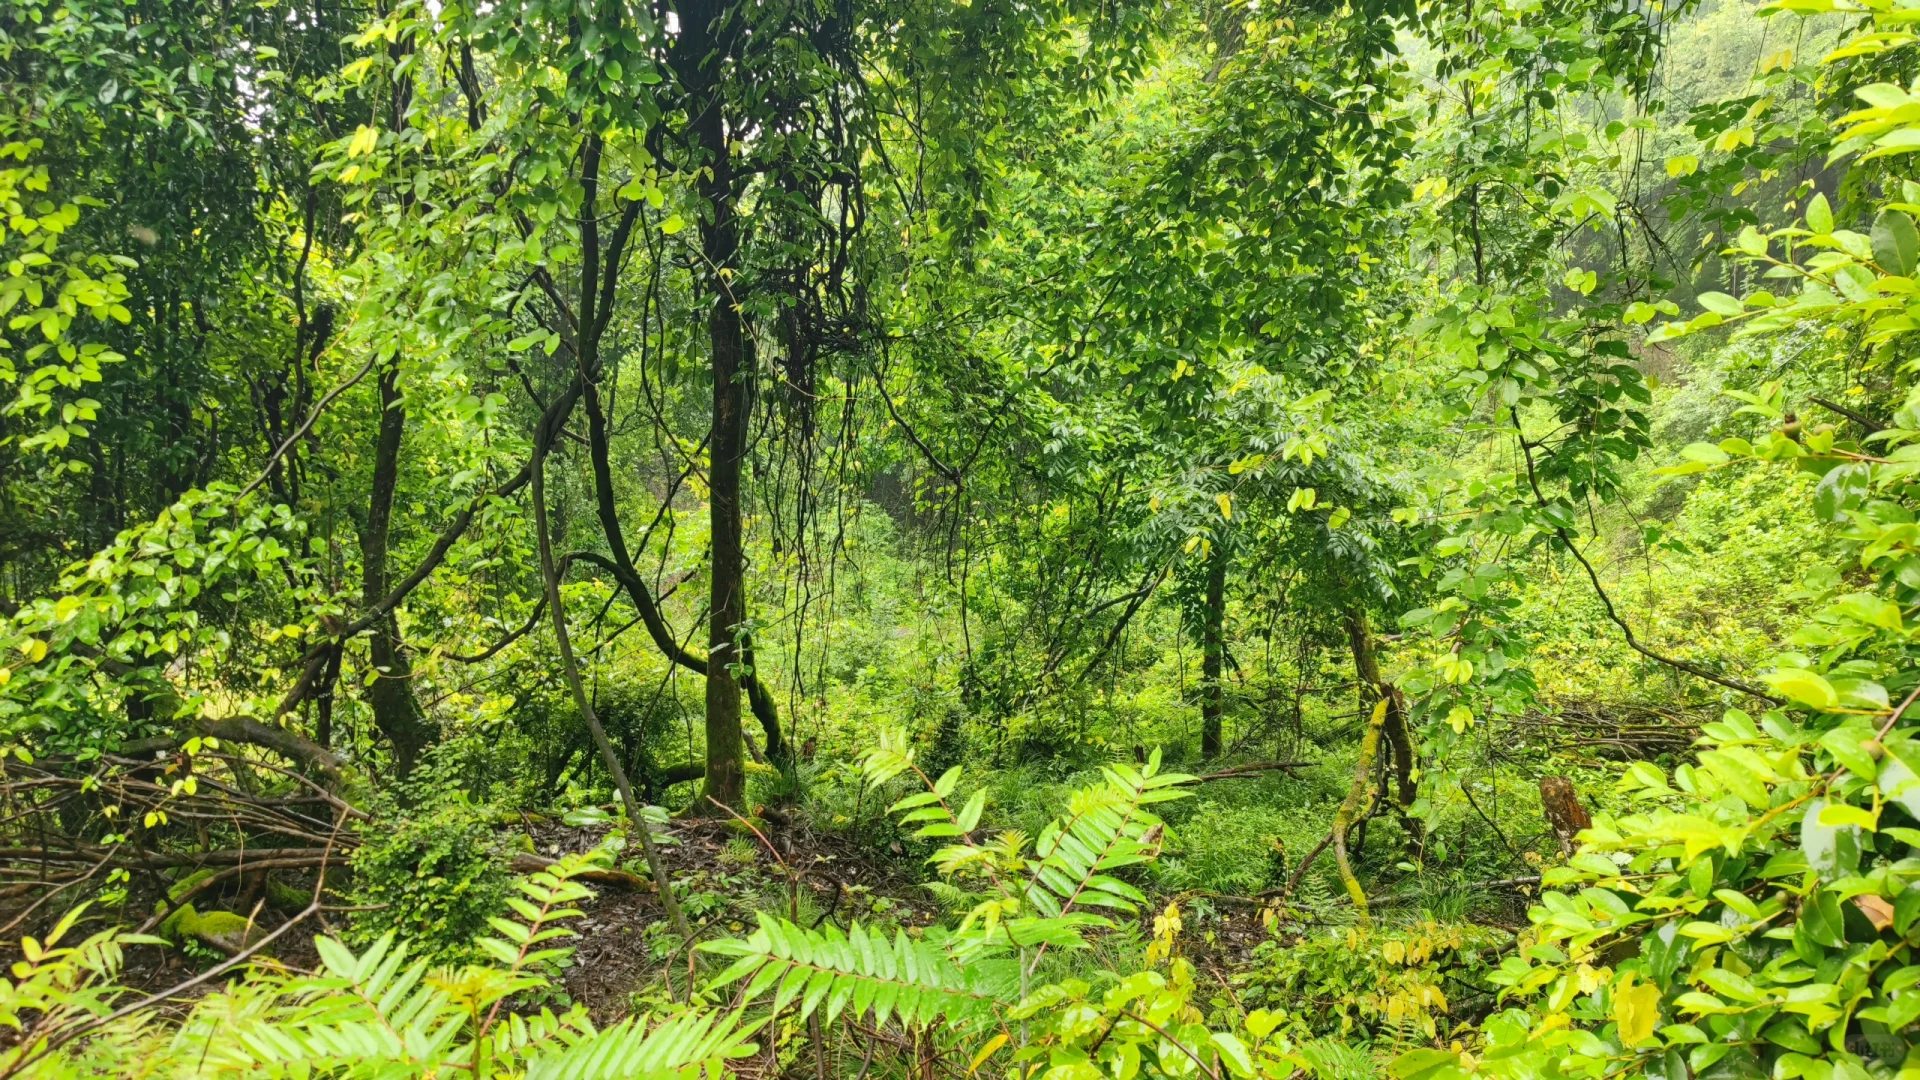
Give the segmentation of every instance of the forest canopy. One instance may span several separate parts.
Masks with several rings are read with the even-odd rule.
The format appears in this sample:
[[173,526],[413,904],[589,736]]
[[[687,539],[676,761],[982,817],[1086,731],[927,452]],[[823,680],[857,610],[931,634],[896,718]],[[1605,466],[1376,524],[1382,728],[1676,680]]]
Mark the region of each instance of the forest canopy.
[[1912,0],[375,0],[0,0],[0,953],[0,1079],[129,1076],[1173,1080],[1920,1077],[1920,295],[1920,4]]

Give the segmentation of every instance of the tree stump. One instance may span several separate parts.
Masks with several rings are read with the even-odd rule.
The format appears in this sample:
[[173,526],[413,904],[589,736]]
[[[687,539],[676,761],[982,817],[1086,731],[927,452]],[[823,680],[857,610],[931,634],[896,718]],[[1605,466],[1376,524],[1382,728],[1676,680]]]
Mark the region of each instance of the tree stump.
[[1539,785],[1544,814],[1559,844],[1563,857],[1571,856],[1574,846],[1573,841],[1578,832],[1591,826],[1591,818],[1579,801],[1572,783],[1565,776],[1549,776],[1541,778]]

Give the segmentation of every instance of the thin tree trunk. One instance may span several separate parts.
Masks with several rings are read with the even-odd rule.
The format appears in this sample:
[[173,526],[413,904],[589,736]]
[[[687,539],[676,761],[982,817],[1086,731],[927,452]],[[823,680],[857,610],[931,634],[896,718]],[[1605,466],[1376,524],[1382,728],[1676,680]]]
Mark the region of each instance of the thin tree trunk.
[[625,808],[632,831],[640,843],[661,900],[676,933],[691,946],[693,938],[651,836],[650,828],[632,792],[627,774],[586,694],[570,641],[548,527],[543,477],[545,453],[552,434],[544,430],[536,432],[533,456],[532,490],[538,551],[546,596],[566,680],[578,710],[586,723]]
[[1223,544],[1212,549],[1207,565],[1204,621],[1202,631],[1203,666],[1201,751],[1203,757],[1212,758],[1221,754],[1223,740],[1223,719],[1225,710],[1223,676],[1225,647],[1224,636],[1225,589],[1228,557]]
[[1363,737],[1349,792],[1336,813],[1331,838],[1340,876],[1353,903],[1362,926],[1370,923],[1367,897],[1353,870],[1346,843],[1347,833],[1356,818],[1362,814],[1361,804],[1366,795],[1371,764],[1378,751],[1378,746],[1388,708],[1386,700],[1376,703],[1370,722]]
[[1413,777],[1415,758],[1411,737],[1407,727],[1402,699],[1397,689],[1382,681],[1368,617],[1364,609],[1353,607],[1346,611],[1344,620],[1360,686],[1360,704],[1363,710],[1384,697],[1387,707],[1383,730],[1392,752],[1397,804],[1403,814],[1417,798],[1417,785]]
[[[369,626],[369,659],[377,674],[365,692],[377,728],[392,744],[398,775],[407,776],[417,764],[420,755],[437,737],[437,729],[423,713],[413,692],[410,660],[401,638],[396,616],[389,610]],[[396,366],[389,366],[381,373],[378,386],[381,412],[367,516],[362,538],[363,603],[371,609],[389,592],[388,564],[392,511],[398,480],[398,462],[406,419]]]
[[319,746],[330,749],[332,744],[333,711],[344,648],[341,642],[333,642],[327,646],[327,654],[319,688],[315,691],[315,712],[316,716],[313,738]]

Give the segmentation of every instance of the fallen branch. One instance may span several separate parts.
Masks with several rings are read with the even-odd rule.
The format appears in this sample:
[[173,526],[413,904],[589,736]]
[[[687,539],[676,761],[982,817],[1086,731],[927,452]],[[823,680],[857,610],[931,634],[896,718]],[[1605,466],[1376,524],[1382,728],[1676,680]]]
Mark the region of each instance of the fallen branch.
[[[636,890],[649,891],[655,888],[653,884],[640,876],[624,869],[614,868],[592,868],[576,872],[573,876],[582,880],[600,883],[617,885]],[[510,862],[510,868],[514,873],[529,874],[548,870],[557,864],[557,860],[532,853],[522,852],[514,855]]]
[[1231,767],[1217,772],[1196,777],[1195,782],[1202,782],[1250,776],[1271,771],[1290,771],[1318,766],[1321,762],[1307,761],[1268,761],[1249,763]]

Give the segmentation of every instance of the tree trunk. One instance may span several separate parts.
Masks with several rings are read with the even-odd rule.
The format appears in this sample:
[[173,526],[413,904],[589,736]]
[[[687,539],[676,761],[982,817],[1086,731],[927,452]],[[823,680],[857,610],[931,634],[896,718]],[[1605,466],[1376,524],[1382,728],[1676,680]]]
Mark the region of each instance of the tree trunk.
[[1356,607],[1347,609],[1344,619],[1360,687],[1360,705],[1366,710],[1384,695],[1388,704],[1383,731],[1391,749],[1396,787],[1396,802],[1403,813],[1417,798],[1417,786],[1413,778],[1414,754],[1411,738],[1407,728],[1403,701],[1398,691],[1382,681],[1368,618],[1364,609]]
[[1223,674],[1225,648],[1224,633],[1225,588],[1228,556],[1222,544],[1212,551],[1208,560],[1202,635],[1203,665],[1201,753],[1206,759],[1221,754],[1223,739],[1224,695]]
[[327,646],[327,651],[321,683],[315,694],[315,721],[313,739],[319,746],[330,749],[332,744],[333,710],[344,649],[344,645],[336,641]]
[[[1347,834],[1357,816],[1362,816],[1362,803],[1366,795],[1370,768],[1377,751],[1388,708],[1382,708],[1382,703],[1377,703],[1363,737],[1352,780],[1347,795],[1337,810],[1330,838],[1335,854],[1339,873],[1363,926],[1370,925],[1368,899],[1354,872],[1346,841]],[[1304,870],[1296,872],[1295,881]]]
[[692,945],[693,935],[671,887],[671,881],[651,835],[651,828],[634,796],[627,774],[587,696],[571,644],[556,565],[553,555],[546,507],[544,481],[545,457],[554,431],[537,431],[532,458],[532,500],[535,520],[536,540],[545,594],[564,676],[573,699],[597,747],[627,813],[628,826],[638,840],[671,925],[685,943]]
[[709,475],[710,529],[710,620],[706,680],[706,766],[703,795],[729,807],[738,807],[745,799],[739,670],[744,660],[736,644],[745,616],[743,536],[740,473],[746,442],[747,382],[753,370],[740,298],[735,295],[739,243],[735,183],[730,152],[725,90],[720,72],[737,29],[724,15],[721,2],[684,2],[679,9],[682,26],[672,60],[682,86],[689,93],[690,139],[700,154],[699,193],[709,209],[700,231],[712,298],[708,327],[713,393]]
[[712,455],[710,475],[711,611],[706,688],[706,771],[703,794],[725,805],[738,807],[744,796],[743,743],[741,724],[741,690],[736,672],[744,660],[735,642],[744,620],[744,561],[740,496],[740,465],[745,443],[744,387],[741,369],[745,344],[740,315],[724,292],[716,301],[710,320],[714,390]]
[[[391,743],[399,776],[411,773],[420,755],[437,737],[437,730],[421,710],[413,692],[410,660],[399,633],[397,617],[389,610],[369,627],[369,658],[378,674],[365,692],[377,728]],[[399,387],[397,368],[389,366],[381,374],[378,387],[381,412],[368,513],[362,536],[363,603],[371,608],[385,597],[389,589],[388,561],[392,507],[397,487],[398,463],[406,416]]]

